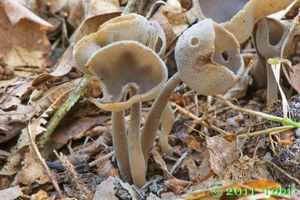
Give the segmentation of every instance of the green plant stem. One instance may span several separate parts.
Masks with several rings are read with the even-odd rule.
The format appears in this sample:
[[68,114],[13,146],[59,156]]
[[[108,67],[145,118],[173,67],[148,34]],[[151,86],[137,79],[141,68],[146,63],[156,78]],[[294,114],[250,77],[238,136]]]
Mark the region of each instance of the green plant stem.
[[284,124],[282,125],[297,127],[295,128],[300,128],[300,123],[293,121],[293,120],[275,116],[261,112],[255,111],[252,110],[239,107],[233,104],[229,101],[228,101],[221,95],[217,95],[217,98],[220,99],[227,105],[231,108],[235,110],[239,111],[253,115],[266,119],[272,121],[278,122]]
[[62,119],[84,93],[88,86],[90,79],[91,81],[91,76],[87,75],[84,75],[79,83],[76,87],[70,94],[67,99],[55,113],[47,125],[46,130],[39,139],[39,140],[38,144],[42,146],[44,144],[50,139],[52,134],[59,124]]

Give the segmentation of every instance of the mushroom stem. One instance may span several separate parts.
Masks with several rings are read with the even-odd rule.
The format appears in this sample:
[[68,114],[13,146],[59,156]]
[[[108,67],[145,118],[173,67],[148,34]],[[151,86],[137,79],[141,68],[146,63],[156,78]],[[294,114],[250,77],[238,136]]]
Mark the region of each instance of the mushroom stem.
[[112,132],[113,146],[115,154],[117,161],[118,168],[120,169],[121,176],[128,182],[132,182],[132,177],[131,177],[129,161],[128,155],[127,140],[125,124],[124,119],[124,111],[119,111],[121,112],[112,112]]
[[147,118],[144,125],[142,132],[141,139],[145,161],[147,164],[149,154],[152,148],[156,135],[159,125],[161,116],[164,111],[167,104],[170,96],[175,88],[180,82],[181,80],[179,76],[178,72],[172,76],[167,83],[156,99],[151,108]]
[[273,101],[278,100],[278,86],[277,86],[275,77],[270,64],[266,60],[267,74],[267,104],[270,105]]
[[130,125],[128,137],[128,147],[130,168],[133,181],[133,182],[136,186],[141,187],[146,183],[146,165],[145,165],[143,153],[140,138],[140,131],[139,133],[140,125],[140,115],[141,103],[136,103],[131,106],[130,120]]
[[173,111],[171,105],[168,103],[162,115],[161,120],[162,131],[159,136],[159,141],[161,149],[162,152],[170,155],[171,153],[172,155],[172,149],[168,142],[168,136],[172,129],[175,119]]

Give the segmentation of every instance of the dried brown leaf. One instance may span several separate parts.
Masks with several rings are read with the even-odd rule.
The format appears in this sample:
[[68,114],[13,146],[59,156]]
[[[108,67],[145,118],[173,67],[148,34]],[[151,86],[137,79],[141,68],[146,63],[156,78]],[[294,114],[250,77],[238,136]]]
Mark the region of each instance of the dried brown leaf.
[[47,193],[48,192],[46,192],[43,190],[39,190],[35,195],[34,193],[31,197],[31,200],[54,200],[54,197],[49,197]]
[[300,64],[296,64],[298,65],[293,66],[293,72],[291,72],[289,73],[292,87],[298,92],[299,95],[300,93]]
[[207,145],[207,147],[209,151],[210,157],[210,164],[212,169],[215,173],[221,177],[225,177],[226,175],[226,169],[230,166],[238,159],[238,155],[236,149],[236,144],[233,142],[229,142],[220,135],[218,135],[213,137],[209,137],[206,139]]
[[46,54],[50,53],[51,47],[46,35],[45,30],[49,30],[52,26],[47,22],[40,18],[30,11],[25,7],[16,1],[2,0],[0,2],[0,23],[1,27],[0,32],[0,47],[1,51],[0,55],[5,63],[11,66],[35,66],[44,67],[47,61]]
[[103,121],[104,120],[100,117],[91,117],[87,118],[84,118],[77,120],[71,122],[65,125],[61,128],[59,128],[55,131],[51,137],[51,139],[43,145],[43,150],[42,148],[41,152],[44,157],[50,156],[48,155],[52,153],[53,149],[58,149],[64,146],[68,141],[76,136],[77,136],[83,132],[85,132],[96,125],[100,125]]
[[17,176],[17,180],[18,182],[26,185],[26,184],[30,184],[36,182],[40,184],[43,184],[49,181],[48,175],[47,174],[43,166],[40,161],[37,157],[35,153],[31,147],[29,152],[25,154],[24,163],[24,165],[21,170]]

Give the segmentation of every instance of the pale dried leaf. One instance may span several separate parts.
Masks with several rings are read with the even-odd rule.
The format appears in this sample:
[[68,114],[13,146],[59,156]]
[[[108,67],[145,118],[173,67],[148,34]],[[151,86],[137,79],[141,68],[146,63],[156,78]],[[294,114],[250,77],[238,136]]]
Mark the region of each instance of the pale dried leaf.
[[215,173],[221,177],[225,177],[226,175],[226,171],[227,167],[231,166],[238,158],[238,155],[236,149],[236,144],[233,142],[229,142],[222,137],[224,136],[218,135],[213,137],[209,137],[206,139],[207,145],[207,147],[209,151],[210,157],[210,164],[212,169]]
[[97,186],[95,194],[93,199],[96,200],[103,199],[118,200],[118,199],[115,195],[116,191],[114,183],[116,180],[116,178],[112,177],[110,177],[104,181],[99,185]]
[[29,152],[25,154],[24,165],[21,170],[17,176],[17,180],[18,182],[26,185],[26,184],[30,184],[36,182],[40,184],[43,184],[49,181],[49,179],[45,170],[39,159],[37,157],[35,153],[31,147]]
[[0,191],[0,199],[3,200],[14,200],[18,198],[19,196],[23,195],[23,193],[20,187],[19,186],[15,186],[15,187],[8,188]]

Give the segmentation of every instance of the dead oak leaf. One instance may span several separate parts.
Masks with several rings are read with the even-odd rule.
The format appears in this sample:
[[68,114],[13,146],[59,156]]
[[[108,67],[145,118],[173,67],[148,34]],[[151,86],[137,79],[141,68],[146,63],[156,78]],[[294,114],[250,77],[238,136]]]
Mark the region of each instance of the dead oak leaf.
[[46,55],[50,52],[51,48],[50,44],[47,38],[45,31],[50,29],[53,26],[30,11],[25,7],[16,1],[4,0],[0,0],[0,52],[0,56],[3,59],[4,63],[13,66],[35,66],[44,67],[46,64]]

